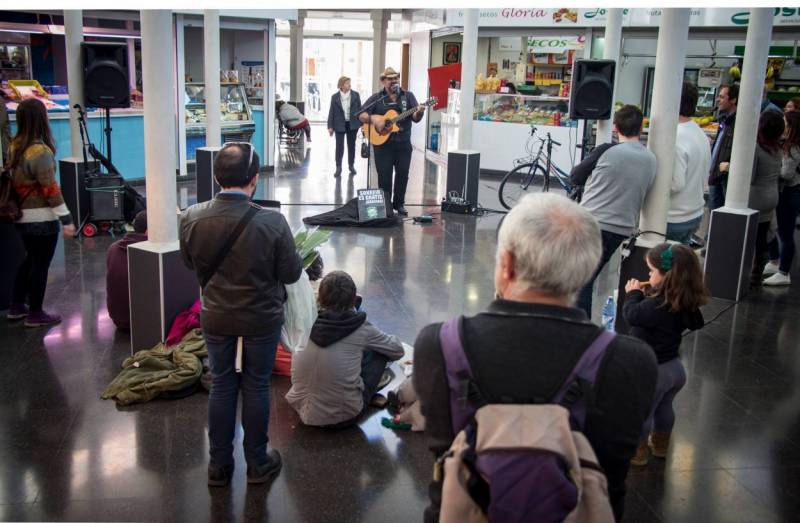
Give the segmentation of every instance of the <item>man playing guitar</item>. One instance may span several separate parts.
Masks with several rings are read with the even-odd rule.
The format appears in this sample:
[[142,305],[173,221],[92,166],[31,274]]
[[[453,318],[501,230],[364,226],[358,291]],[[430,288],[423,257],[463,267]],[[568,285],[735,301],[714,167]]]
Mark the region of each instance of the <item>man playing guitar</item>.
[[[380,77],[384,89],[373,95],[363,103],[363,107],[372,107],[357,116],[362,123],[371,123],[376,131],[382,134],[392,132],[385,124],[384,115],[391,110],[401,113],[413,108],[418,107],[411,117],[398,123],[400,130],[392,133],[385,145],[373,146],[379,186],[387,195],[387,200],[391,199],[393,208],[400,214],[406,216],[408,213],[404,205],[412,150],[410,139],[412,122],[420,122],[424,114],[425,106],[419,106],[414,94],[401,88],[399,84],[399,74],[390,66],[384,70]],[[394,169],[394,184],[391,182]]]

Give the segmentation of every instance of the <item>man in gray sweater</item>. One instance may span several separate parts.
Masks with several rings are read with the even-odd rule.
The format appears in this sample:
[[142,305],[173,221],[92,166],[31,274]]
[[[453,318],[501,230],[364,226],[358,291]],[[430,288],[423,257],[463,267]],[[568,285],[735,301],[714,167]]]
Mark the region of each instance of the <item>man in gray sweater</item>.
[[591,212],[600,225],[602,237],[603,251],[600,263],[591,279],[579,292],[577,304],[591,319],[593,286],[595,279],[624,240],[633,234],[646,196],[655,178],[656,170],[656,157],[640,141],[643,118],[642,112],[635,106],[625,105],[614,114],[614,127],[619,137],[619,143],[612,147],[600,146],[571,172],[571,179],[575,185],[585,185],[581,205]]

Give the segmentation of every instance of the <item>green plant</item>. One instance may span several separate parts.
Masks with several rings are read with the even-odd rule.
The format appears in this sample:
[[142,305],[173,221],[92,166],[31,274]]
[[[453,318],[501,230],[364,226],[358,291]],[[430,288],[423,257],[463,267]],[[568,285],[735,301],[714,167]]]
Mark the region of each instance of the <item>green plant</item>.
[[328,241],[332,233],[331,231],[324,231],[316,227],[310,230],[304,228],[295,234],[294,239],[297,250],[303,261],[303,265],[304,269],[308,268],[318,255],[316,249]]

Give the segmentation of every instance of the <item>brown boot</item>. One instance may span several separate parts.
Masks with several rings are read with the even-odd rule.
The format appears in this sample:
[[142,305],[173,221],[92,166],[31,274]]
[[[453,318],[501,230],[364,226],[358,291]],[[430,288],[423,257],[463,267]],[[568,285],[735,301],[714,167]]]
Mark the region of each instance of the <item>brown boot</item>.
[[653,456],[660,458],[666,458],[669,446],[671,433],[667,432],[652,432],[648,439],[648,444]]
[[648,461],[648,447],[647,442],[642,442],[638,447],[634,456],[630,461],[631,465],[640,466],[647,465]]

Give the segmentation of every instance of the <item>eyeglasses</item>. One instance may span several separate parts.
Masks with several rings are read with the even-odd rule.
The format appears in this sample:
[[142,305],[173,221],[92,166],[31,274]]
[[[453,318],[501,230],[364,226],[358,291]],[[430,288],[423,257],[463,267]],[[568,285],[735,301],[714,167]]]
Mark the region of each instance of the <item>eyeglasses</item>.
[[249,158],[246,171],[248,174],[251,169],[253,163],[254,151],[254,147],[252,143],[248,142],[226,142],[222,147],[222,149],[228,148],[230,146],[247,146],[249,149]]

